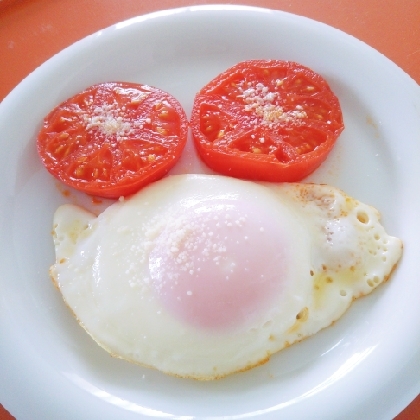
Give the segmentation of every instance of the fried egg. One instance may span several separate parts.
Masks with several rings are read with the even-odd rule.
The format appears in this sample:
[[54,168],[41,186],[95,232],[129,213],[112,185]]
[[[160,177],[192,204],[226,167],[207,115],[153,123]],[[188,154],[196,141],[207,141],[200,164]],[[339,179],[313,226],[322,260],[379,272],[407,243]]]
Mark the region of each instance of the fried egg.
[[205,380],[220,378],[232,373],[246,370],[266,362],[272,354],[317,332],[338,320],[356,298],[368,294],[389,277],[402,254],[402,240],[388,235],[380,223],[377,210],[352,198],[332,186],[309,184],[264,184],[215,175],[175,175],[154,183],[127,199],[117,201],[97,216],[79,207],[67,204],[58,208],[54,217],[54,237],[56,261],[50,270],[51,277],[79,323],[96,342],[113,356],[181,377]]

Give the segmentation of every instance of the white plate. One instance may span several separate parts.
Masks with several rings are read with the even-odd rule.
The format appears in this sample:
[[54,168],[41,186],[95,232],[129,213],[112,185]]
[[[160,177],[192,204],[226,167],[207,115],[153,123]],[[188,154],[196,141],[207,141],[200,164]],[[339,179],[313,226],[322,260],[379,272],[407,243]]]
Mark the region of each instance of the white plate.
[[[1,227],[0,285],[0,401],[19,419],[137,419],[142,418],[193,419],[390,419],[404,408],[420,391],[420,287],[418,263],[420,242],[418,181],[420,177],[420,88],[391,61],[363,43],[326,25],[285,13],[253,8],[225,6],[205,6],[166,11],[132,19],[87,37],[49,60],[20,84],[0,105],[0,203]],[[35,151],[35,137],[45,114],[58,103],[90,84],[110,80],[138,81],[162,88],[178,98],[189,114],[195,92],[218,73],[239,61],[252,58],[272,58],[294,60],[311,67],[323,75],[341,100],[346,128],[328,161],[309,179],[338,186],[357,198],[380,208],[387,231],[404,239],[404,257],[391,281],[369,296],[356,302],[336,325],[276,355],[264,366],[214,382],[206,383],[177,379],[112,358],[95,344],[75,322],[48,278],[47,269],[54,259],[50,234],[53,212],[59,204],[70,200],[90,204],[82,195],[64,196],[55,182],[42,167]],[[194,158],[191,147],[173,172],[206,170]]]

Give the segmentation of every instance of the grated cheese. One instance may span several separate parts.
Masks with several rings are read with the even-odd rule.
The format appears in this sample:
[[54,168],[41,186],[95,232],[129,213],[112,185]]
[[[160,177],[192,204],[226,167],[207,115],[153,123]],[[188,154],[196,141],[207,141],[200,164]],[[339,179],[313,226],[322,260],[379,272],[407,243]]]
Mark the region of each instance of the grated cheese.
[[125,116],[124,109],[120,107],[115,101],[113,104],[102,104],[101,106],[97,106],[92,110],[90,114],[84,113],[82,116],[85,126],[86,132],[98,131],[107,138],[110,138],[115,136],[117,141],[121,141],[126,139],[133,134],[135,129],[144,129],[144,122],[150,121],[150,117],[143,121],[130,119]]
[[[251,82],[246,83],[243,81],[237,85],[240,93],[237,97],[243,99],[245,111],[256,116],[258,118],[254,122],[255,126],[260,122],[264,125],[269,125],[276,124],[293,120],[298,120],[309,117],[301,105],[296,105],[295,110],[284,111],[284,108],[276,103],[276,101],[279,97],[279,93],[275,91],[271,91],[269,87],[262,84],[263,83],[258,83],[253,87]],[[277,79],[274,83],[276,87],[281,86],[284,82]]]

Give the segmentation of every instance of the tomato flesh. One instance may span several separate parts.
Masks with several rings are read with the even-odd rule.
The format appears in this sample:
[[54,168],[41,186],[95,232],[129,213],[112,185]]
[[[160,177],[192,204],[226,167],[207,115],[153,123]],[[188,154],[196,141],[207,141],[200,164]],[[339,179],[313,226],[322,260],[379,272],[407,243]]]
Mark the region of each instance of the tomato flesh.
[[176,164],[187,141],[188,123],[186,115],[179,102],[171,95],[159,89],[145,85],[123,82],[111,82],[92,86],[70,98],[52,110],[45,120],[37,139],[37,148],[42,161],[50,173],[67,185],[92,195],[109,198],[116,198],[134,193],[149,183],[162,177]]
[[327,83],[321,76],[310,69],[297,63],[277,60],[251,60],[237,64],[219,75],[200,90],[195,97],[191,120],[191,126],[195,145],[202,160],[212,169],[223,174],[249,179],[267,181],[300,181],[316,169],[326,158],[344,127],[342,114],[339,102]]

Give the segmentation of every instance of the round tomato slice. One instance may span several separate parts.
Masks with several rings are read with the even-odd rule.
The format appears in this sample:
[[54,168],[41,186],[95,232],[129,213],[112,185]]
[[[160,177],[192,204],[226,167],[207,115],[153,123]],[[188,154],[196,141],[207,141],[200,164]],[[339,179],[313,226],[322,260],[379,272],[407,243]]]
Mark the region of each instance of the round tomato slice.
[[202,160],[216,172],[241,178],[264,181],[299,181],[314,171],[326,158],[344,127],[342,114],[339,102],[327,83],[321,76],[310,69],[295,62],[275,60],[251,60],[237,64],[219,75],[200,90],[195,97],[190,124],[192,129],[195,146]]
[[187,141],[188,123],[186,115],[181,105],[173,96],[155,87],[125,82],[111,82],[92,86],[57,106],[45,119],[37,139],[38,152],[44,165],[50,173],[65,184],[92,195],[109,198],[116,198],[134,193],[149,183],[163,177],[177,162]]

